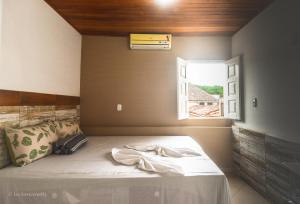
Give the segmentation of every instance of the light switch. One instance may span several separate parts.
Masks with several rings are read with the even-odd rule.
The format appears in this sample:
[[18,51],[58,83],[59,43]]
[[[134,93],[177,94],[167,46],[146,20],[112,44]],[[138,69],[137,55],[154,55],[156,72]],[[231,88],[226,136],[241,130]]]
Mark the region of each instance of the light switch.
[[255,96],[252,100],[252,105],[255,109],[258,105],[258,102],[256,97]]
[[122,104],[117,104],[117,111],[122,111]]

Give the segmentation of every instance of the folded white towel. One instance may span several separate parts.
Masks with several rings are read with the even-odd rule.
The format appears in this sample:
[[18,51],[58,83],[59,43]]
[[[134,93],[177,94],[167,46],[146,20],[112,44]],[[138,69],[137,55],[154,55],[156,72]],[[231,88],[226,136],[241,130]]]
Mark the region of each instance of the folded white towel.
[[144,152],[149,151],[154,151],[159,155],[167,157],[188,157],[197,156],[201,156],[201,153],[192,149],[186,148],[176,148],[159,145],[125,145],[126,148]]
[[168,175],[184,175],[184,173],[181,167],[177,165],[158,157],[154,155],[147,154],[131,149],[125,149],[113,148],[112,151],[112,156],[114,160],[122,164],[127,165],[137,165],[138,168],[143,170],[148,171],[167,174]]

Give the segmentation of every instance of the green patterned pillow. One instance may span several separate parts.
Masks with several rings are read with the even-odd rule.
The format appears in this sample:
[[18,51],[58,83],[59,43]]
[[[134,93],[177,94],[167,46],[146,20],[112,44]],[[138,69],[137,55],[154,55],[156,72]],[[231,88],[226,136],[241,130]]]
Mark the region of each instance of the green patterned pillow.
[[74,135],[80,133],[81,131],[79,127],[79,125],[78,121],[72,120],[63,120],[61,121],[55,121],[57,133],[58,138],[62,139],[70,135]]
[[13,163],[17,166],[23,166],[28,164],[36,160],[46,156],[52,153],[52,143],[57,141],[56,129],[54,122],[47,122],[39,125],[21,128],[5,128],[7,146],[9,150],[10,156]]
[[7,148],[5,143],[4,134],[4,130],[0,128],[0,169],[3,168],[11,163],[10,160]]

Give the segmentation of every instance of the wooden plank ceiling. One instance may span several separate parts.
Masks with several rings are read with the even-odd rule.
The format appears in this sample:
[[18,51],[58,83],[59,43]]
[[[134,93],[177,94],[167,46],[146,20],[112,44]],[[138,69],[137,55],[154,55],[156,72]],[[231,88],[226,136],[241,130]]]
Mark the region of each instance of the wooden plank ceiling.
[[126,35],[130,33],[170,33],[180,35],[211,34],[224,34],[231,35],[236,32],[253,18],[274,0],[173,0],[174,2],[167,6],[161,6],[157,4],[157,0],[44,0],[53,8],[77,30],[82,34],[97,35]]

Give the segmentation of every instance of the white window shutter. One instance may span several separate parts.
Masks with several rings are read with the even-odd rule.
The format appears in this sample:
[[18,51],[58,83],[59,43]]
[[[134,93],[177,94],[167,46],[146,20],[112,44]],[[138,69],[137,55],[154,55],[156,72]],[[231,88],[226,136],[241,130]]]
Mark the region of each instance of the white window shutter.
[[178,118],[179,120],[186,119],[189,117],[188,102],[188,89],[187,70],[187,64],[185,60],[180,58],[177,58],[177,102]]
[[224,114],[225,118],[228,118],[236,120],[241,120],[241,95],[240,90],[240,73],[241,61],[240,56],[238,56],[226,62],[226,83],[224,89]]

